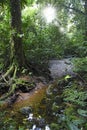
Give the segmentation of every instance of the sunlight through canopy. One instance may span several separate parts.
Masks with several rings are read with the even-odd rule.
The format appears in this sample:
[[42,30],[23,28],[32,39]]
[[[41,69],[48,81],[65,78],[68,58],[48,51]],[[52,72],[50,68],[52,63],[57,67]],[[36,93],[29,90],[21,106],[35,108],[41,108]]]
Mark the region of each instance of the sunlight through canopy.
[[46,22],[49,23],[53,22],[53,21],[56,17],[56,9],[50,5],[49,6],[44,8],[43,11],[43,17],[45,17]]

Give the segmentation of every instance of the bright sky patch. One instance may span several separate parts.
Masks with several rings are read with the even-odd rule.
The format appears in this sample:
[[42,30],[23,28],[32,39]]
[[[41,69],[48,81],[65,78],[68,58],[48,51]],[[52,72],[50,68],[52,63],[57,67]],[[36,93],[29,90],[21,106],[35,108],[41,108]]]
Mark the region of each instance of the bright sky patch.
[[50,5],[50,6],[44,8],[43,11],[43,18],[44,16],[47,23],[51,23],[56,17],[56,12],[55,8]]

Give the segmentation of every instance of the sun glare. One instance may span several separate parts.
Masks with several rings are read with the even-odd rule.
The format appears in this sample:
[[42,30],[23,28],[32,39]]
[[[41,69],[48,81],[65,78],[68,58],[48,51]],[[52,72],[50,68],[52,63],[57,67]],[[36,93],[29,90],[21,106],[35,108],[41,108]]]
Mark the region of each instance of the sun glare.
[[47,23],[51,23],[56,17],[56,12],[55,8],[50,5],[50,6],[44,8],[43,11],[43,18],[44,16]]
[[63,27],[59,27],[60,32],[63,33],[65,32],[65,29]]
[[70,31],[71,27],[72,29],[73,24],[72,23],[68,23],[67,27],[67,31]]

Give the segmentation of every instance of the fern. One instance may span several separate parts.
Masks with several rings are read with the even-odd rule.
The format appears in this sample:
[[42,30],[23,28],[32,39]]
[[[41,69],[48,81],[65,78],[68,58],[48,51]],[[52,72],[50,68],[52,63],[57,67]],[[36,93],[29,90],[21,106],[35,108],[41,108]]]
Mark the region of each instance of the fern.
[[69,102],[82,106],[86,106],[87,104],[87,102],[85,102],[87,98],[87,92],[77,91],[76,89],[72,89],[71,87],[71,89],[67,88],[64,93],[63,93],[65,97],[64,100],[65,102]]

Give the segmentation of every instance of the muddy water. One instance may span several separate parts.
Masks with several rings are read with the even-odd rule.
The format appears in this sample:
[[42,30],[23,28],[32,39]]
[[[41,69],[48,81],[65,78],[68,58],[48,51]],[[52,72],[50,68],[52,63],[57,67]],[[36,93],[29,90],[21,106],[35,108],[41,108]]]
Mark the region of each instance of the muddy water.
[[46,93],[47,86],[42,86],[44,87],[40,87],[30,93],[22,93],[22,96],[11,106],[13,107],[3,107],[3,110],[0,111],[0,130],[10,130],[10,126],[11,128],[11,130],[19,130],[21,126],[22,127],[25,128],[22,130],[25,130],[29,124],[29,122],[27,122],[28,115],[22,115],[24,114],[20,113],[20,109],[24,107],[31,106],[33,109],[34,116],[35,115],[37,116],[38,115],[37,110],[38,112],[38,108],[42,99],[45,97]]
[[[25,107],[30,106],[36,109],[39,105],[41,101],[44,97],[46,94],[46,92],[47,86],[43,86],[45,87],[42,87],[38,89],[35,90],[29,94],[25,95],[27,94],[25,94],[20,97],[20,101],[16,101],[18,102],[14,103],[13,108],[14,111],[16,111],[20,109],[21,108],[27,106]],[[23,99],[24,96],[26,96],[28,96],[24,98],[26,99]],[[23,97],[22,97],[22,96],[23,96]]]

